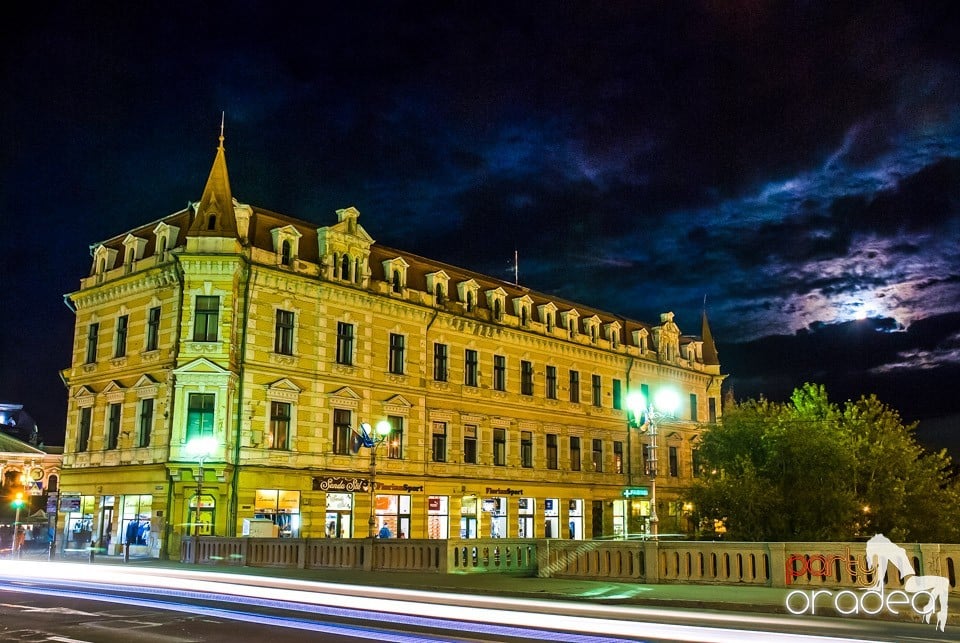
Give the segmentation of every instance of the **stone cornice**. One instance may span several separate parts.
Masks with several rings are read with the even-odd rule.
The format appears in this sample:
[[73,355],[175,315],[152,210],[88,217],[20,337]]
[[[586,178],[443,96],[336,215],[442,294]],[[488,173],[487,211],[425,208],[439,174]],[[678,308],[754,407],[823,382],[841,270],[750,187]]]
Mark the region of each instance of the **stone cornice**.
[[136,273],[121,280],[113,281],[74,293],[70,297],[78,310],[116,301],[134,295],[174,286],[178,284],[177,272],[173,264],[167,264],[160,268],[144,273]]

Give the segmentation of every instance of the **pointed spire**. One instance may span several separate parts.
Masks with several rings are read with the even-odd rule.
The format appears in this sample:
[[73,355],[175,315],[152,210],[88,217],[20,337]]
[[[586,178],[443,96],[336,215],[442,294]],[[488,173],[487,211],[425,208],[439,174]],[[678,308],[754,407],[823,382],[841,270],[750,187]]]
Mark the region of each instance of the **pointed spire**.
[[720,365],[717,349],[709,326],[705,307],[702,314],[702,329],[701,333],[702,343],[702,351],[703,363],[706,365]]
[[224,130],[225,112],[222,116],[218,148],[203,194],[197,207],[195,217],[188,233],[191,236],[236,237],[238,236],[232,196],[225,159],[224,138]]

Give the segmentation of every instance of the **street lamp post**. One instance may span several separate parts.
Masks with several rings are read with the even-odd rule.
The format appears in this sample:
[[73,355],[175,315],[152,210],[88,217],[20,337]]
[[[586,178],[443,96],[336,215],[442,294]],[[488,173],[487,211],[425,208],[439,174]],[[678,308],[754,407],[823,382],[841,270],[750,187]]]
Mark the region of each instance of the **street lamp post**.
[[655,541],[659,536],[659,519],[657,513],[656,484],[657,480],[658,453],[659,419],[663,417],[671,417],[677,405],[677,396],[671,389],[662,389],[658,392],[656,406],[648,401],[642,393],[632,393],[628,395],[627,402],[629,412],[629,425],[647,435],[648,441],[648,453],[647,462],[650,481],[650,532]]
[[376,426],[375,430],[367,423],[360,423],[361,433],[359,437],[362,444],[370,450],[370,477],[369,494],[370,506],[368,522],[368,538],[374,538],[376,534],[375,502],[377,465],[376,457],[378,447],[387,440],[393,428],[387,420],[381,420]]
[[201,500],[203,491],[204,467],[204,462],[206,458],[213,454],[217,446],[216,439],[211,436],[204,436],[191,439],[186,445],[186,449],[189,454],[198,458],[198,471],[196,492],[195,507],[194,535],[199,537],[200,533]]

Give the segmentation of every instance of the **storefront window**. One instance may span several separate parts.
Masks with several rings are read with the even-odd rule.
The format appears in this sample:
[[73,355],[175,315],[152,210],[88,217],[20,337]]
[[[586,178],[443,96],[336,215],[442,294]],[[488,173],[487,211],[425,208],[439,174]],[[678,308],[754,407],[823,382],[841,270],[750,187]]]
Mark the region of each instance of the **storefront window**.
[[95,496],[62,496],[60,510],[65,517],[64,549],[85,549],[89,547],[93,532],[93,516],[95,504]]
[[152,495],[128,495],[122,497],[122,504],[119,529],[118,533],[121,543],[133,545],[146,545],[151,544],[151,515]]
[[411,496],[407,495],[378,495],[375,500],[376,531],[383,538],[408,538],[410,533],[410,518]]
[[325,517],[326,531],[326,538],[350,538],[352,534],[352,523],[353,493],[327,493],[326,498],[326,513]]
[[280,537],[288,537],[297,538],[300,534],[300,492],[288,490],[267,490],[261,489],[256,491],[255,502],[255,518],[262,518],[269,519],[277,525]]
[[583,499],[572,499],[569,501],[568,518],[568,538],[578,540],[583,539]]
[[465,539],[472,539],[479,538],[477,500],[476,496],[471,495],[462,497],[461,506],[460,533],[460,538]]
[[534,527],[534,519],[535,499],[531,498],[519,498],[519,505],[518,538],[535,538]]
[[545,517],[544,530],[544,538],[559,538],[561,534],[560,532],[559,511],[559,499],[553,498],[544,499],[544,513]]
[[483,512],[489,516],[489,522],[490,526],[489,533],[489,538],[503,538],[507,536],[507,529],[506,498],[502,497],[483,498],[482,507]]
[[428,505],[427,510],[428,517],[427,534],[428,538],[433,539],[448,539],[449,531],[448,502],[448,496],[430,496],[427,500]]

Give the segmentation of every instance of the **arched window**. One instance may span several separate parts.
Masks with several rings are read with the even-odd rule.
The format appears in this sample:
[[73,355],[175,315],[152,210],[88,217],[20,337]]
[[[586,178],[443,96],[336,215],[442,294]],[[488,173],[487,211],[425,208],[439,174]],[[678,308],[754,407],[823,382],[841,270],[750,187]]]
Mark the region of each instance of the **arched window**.
[[444,293],[443,288],[441,284],[437,283],[435,286],[435,300],[437,305],[442,305],[444,302]]
[[548,312],[546,316],[546,329],[548,333],[553,333],[554,317],[552,312]]
[[339,278],[339,270],[340,264],[339,255],[336,253],[334,253],[333,258],[333,278]]
[[350,268],[351,260],[348,254],[344,254],[342,258],[342,266],[341,271],[342,279],[349,281],[350,279]]
[[216,230],[216,225],[217,217],[216,213],[212,213],[208,215],[208,230]]
[[494,316],[497,321],[501,320],[502,316],[502,305],[500,300],[496,299],[494,303]]
[[527,323],[527,308],[525,307],[521,307],[521,325],[526,327]]
[[354,260],[354,266],[353,281],[356,283],[360,283],[361,264],[359,258]]
[[474,305],[473,292],[468,290],[466,297],[466,308],[467,312],[472,312]]
[[397,293],[401,293],[401,276],[399,270],[394,270],[393,273],[392,282],[393,292]]
[[162,255],[165,253],[167,245],[167,238],[164,236],[159,239],[159,242],[157,252],[158,255]]
[[283,265],[288,266],[292,265],[291,247],[289,240],[283,240],[281,247],[281,261]]

